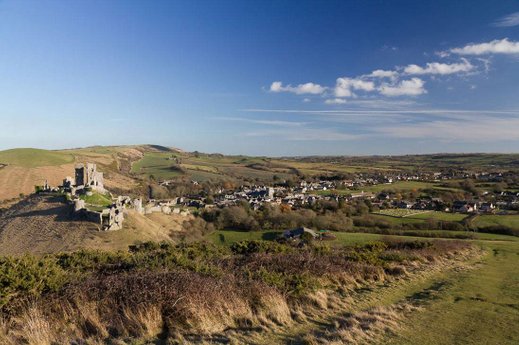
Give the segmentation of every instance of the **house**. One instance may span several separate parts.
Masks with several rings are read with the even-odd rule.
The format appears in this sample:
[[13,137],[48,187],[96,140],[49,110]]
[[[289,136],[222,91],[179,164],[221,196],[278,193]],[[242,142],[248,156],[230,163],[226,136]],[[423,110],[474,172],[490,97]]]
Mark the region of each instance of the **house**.
[[453,204],[452,208],[452,212],[467,213],[473,213],[477,211],[477,204],[473,202],[461,201],[455,201]]
[[485,202],[481,204],[480,209],[479,207],[480,212],[487,213],[491,213],[495,209],[495,205],[493,203],[489,202]]
[[409,201],[400,201],[395,204],[395,206],[398,208],[405,209],[409,209],[413,207],[414,203]]
[[316,239],[320,237],[319,233],[314,230],[304,227],[300,227],[298,228],[284,231],[283,233],[283,237],[288,240],[291,240],[300,238],[304,233],[308,233],[312,235],[314,239]]
[[390,198],[389,194],[382,192],[383,193],[379,193],[377,197],[378,199],[382,201],[383,200],[389,200]]

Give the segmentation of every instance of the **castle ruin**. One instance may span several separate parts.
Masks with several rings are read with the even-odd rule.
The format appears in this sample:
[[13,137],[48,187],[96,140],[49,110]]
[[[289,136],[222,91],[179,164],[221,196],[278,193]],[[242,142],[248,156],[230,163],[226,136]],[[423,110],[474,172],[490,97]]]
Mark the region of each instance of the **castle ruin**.
[[[124,217],[127,208],[133,208],[138,214],[150,214],[155,212],[159,212],[168,215],[174,213],[184,216],[188,215],[188,211],[181,211],[180,208],[172,208],[177,202],[176,200],[166,201],[160,201],[150,200],[145,206],[140,198],[132,200],[129,196],[119,196],[115,199],[104,187],[104,182],[103,173],[98,171],[95,163],[88,163],[84,164],[80,163],[75,166],[74,178],[67,176],[63,181],[61,186],[54,188],[50,187],[46,179],[44,186],[37,188],[40,192],[53,193],[66,193],[68,202],[73,209],[74,214],[86,220],[99,224],[102,230],[107,231],[122,229],[123,225]],[[112,202],[109,206],[103,205],[95,205],[89,204],[86,200],[95,192],[105,195],[109,195]]]
[[82,164],[77,164],[75,167],[75,185],[76,189],[79,189],[89,187],[94,190],[98,191],[103,192],[105,191],[103,183],[104,181],[102,172],[98,172],[96,164],[92,163],[86,163],[86,165]]

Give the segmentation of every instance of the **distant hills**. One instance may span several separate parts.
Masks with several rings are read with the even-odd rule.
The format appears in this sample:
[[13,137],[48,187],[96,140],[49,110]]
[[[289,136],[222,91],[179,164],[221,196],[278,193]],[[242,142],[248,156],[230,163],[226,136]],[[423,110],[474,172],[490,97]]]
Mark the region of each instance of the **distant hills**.
[[73,174],[74,164],[80,162],[95,162],[99,170],[105,173],[106,187],[119,193],[125,193],[133,191],[147,180],[159,181],[182,178],[202,182],[207,181],[236,184],[257,182],[270,183],[281,180],[336,175],[346,176],[360,172],[372,171],[376,172],[426,170],[436,171],[440,169],[507,170],[519,170],[519,154],[446,154],[383,156],[321,156],[274,158],[265,157],[233,156],[183,151],[177,148],[150,144],[146,145],[112,146],[97,146],[60,150],[46,150],[30,148],[23,148],[0,151],[0,201],[14,198],[32,193],[35,185],[41,185],[46,178],[51,185],[59,185],[63,178]]

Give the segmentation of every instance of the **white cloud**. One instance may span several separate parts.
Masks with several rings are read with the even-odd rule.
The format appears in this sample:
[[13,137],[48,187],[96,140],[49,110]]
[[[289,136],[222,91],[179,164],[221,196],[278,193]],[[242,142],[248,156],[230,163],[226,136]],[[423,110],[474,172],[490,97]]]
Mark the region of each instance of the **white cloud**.
[[412,75],[437,74],[441,75],[445,75],[459,73],[466,73],[472,71],[475,67],[466,59],[462,59],[462,63],[454,63],[450,64],[434,62],[430,63],[427,63],[425,67],[422,67],[415,64],[411,64],[404,68],[404,73]]
[[375,70],[369,74],[365,75],[365,77],[382,78],[395,78],[399,75],[398,74],[396,71],[392,71],[388,70],[376,69],[378,70]]
[[505,38],[501,40],[494,40],[489,42],[476,44],[470,44],[463,47],[450,49],[450,52],[455,54],[462,55],[473,55],[496,54],[519,54],[519,42],[511,41],[507,39],[509,38]]
[[311,82],[303,84],[300,84],[294,87],[290,85],[283,86],[282,81],[276,81],[271,84],[270,89],[271,92],[289,92],[297,94],[322,94],[327,88]]
[[511,27],[519,25],[519,12],[516,12],[502,17],[496,21],[493,25],[499,27]]
[[379,88],[380,94],[387,96],[398,96],[407,95],[414,96],[423,94],[428,92],[424,88],[425,82],[419,78],[410,78],[412,79],[402,81],[395,85],[384,84]]
[[333,99],[327,99],[325,102],[325,104],[343,104],[347,103],[347,101],[343,99],[339,98],[335,98]]
[[345,78],[339,78],[336,80],[335,95],[337,97],[353,97],[354,95],[353,90],[360,90],[368,92],[375,90],[375,84],[371,81],[366,81],[361,79],[351,78],[343,77]]
[[311,99],[309,98],[304,98],[303,101],[305,103],[311,102]]

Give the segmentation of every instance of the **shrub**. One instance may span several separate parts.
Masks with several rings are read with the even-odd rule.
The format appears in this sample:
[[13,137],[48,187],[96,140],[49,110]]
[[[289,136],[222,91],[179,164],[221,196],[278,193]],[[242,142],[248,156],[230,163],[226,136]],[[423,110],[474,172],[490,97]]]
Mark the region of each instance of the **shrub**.
[[235,254],[245,255],[249,254],[258,253],[279,253],[288,252],[291,248],[286,245],[274,242],[257,240],[243,240],[245,241],[234,242],[231,246],[231,251]]

